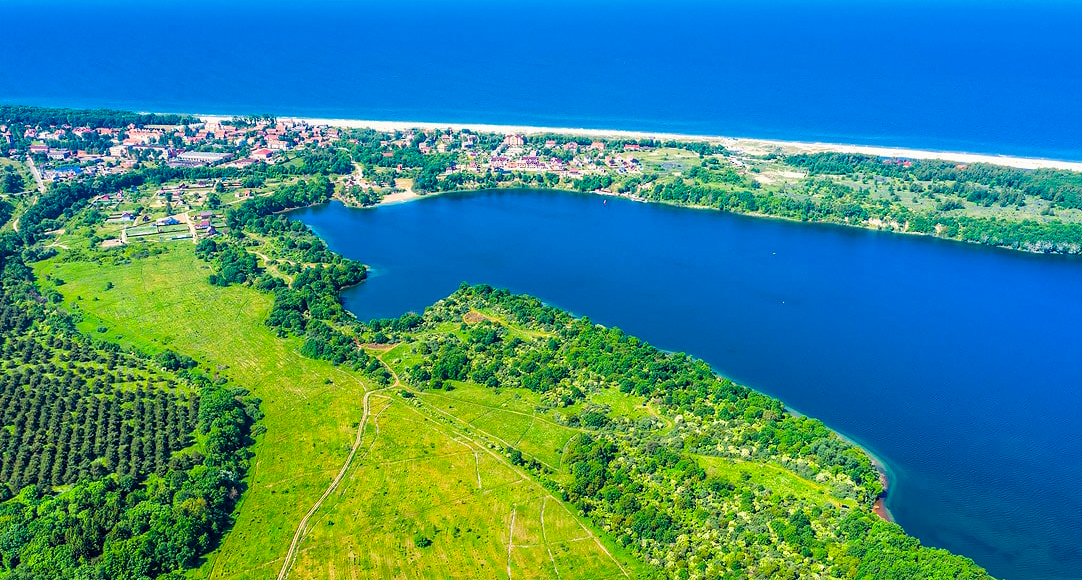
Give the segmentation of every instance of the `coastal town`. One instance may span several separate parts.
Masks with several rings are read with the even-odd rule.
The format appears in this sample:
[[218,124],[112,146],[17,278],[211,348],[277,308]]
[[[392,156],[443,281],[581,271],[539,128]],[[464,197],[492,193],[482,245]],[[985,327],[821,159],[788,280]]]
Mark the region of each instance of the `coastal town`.
[[[13,158],[24,155],[39,167],[44,181],[49,182],[90,175],[119,174],[144,166],[158,164],[179,168],[215,167],[228,168],[245,168],[258,163],[274,164],[287,158],[288,153],[300,150],[358,144],[358,138],[345,138],[339,128],[311,123],[305,120],[248,119],[234,118],[209,120],[183,125],[129,125],[123,128],[58,126],[0,125],[0,139],[7,147],[7,156]],[[651,147],[637,143],[619,143],[615,146],[599,139],[538,139],[520,134],[508,134],[496,143],[470,130],[411,130],[392,132],[379,141],[383,157],[392,158],[396,149],[415,149],[422,155],[456,154],[461,160],[447,167],[445,175],[462,170],[477,172],[550,172],[561,178],[575,179],[590,174],[639,174],[642,168],[636,154]]]
[[[657,147],[655,142],[621,142],[559,135],[489,134],[468,130],[408,129],[384,132],[340,128],[299,119],[265,117],[200,118],[184,124],[128,124],[122,127],[25,124],[0,124],[0,141],[9,160],[24,163],[29,177],[19,182],[43,191],[51,184],[167,167],[177,176],[154,187],[131,187],[96,196],[90,202],[100,215],[102,248],[147,241],[199,240],[228,231],[222,208],[254,196],[268,195],[274,186],[295,180],[287,168],[271,179],[242,179],[256,167],[290,166],[317,152],[350,152],[348,166],[313,172],[333,174],[338,199],[360,205],[410,199],[448,187],[464,187],[516,182],[567,186],[591,177],[610,176],[589,189],[608,194],[613,177],[642,175],[643,166],[638,156]],[[195,176],[202,169],[214,170],[216,177],[186,179],[185,169]]]
[[[19,201],[21,191],[44,192],[52,185],[115,177],[116,187],[94,197],[95,242],[102,247],[185,240],[193,243],[229,232],[228,207],[316,178],[325,179],[332,198],[353,207],[397,203],[450,191],[526,188],[555,189],[798,220],[828,222],[873,229],[922,234],[1039,252],[1082,252],[1070,228],[1082,223],[1082,198],[1076,192],[1080,174],[1068,162],[915,151],[611,131],[283,118],[264,115],[241,117],[129,114],[114,117],[107,111],[66,123],[0,119],[0,194]],[[1022,227],[1024,223],[1043,224],[1036,234]]]

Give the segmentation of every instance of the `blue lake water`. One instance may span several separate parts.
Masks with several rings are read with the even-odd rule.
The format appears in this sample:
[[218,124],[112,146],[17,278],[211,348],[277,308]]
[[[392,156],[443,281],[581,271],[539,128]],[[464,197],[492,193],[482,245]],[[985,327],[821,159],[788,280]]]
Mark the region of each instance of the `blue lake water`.
[[372,265],[373,277],[345,294],[346,307],[363,319],[395,316],[424,307],[454,291],[460,282],[485,283],[535,295],[550,303],[644,338],[660,348],[685,351],[706,360],[723,374],[776,397],[862,443],[890,465],[893,478],[888,504],[900,525],[923,542],[969,556],[1001,578],[1058,580],[1082,578],[1082,501],[1076,487],[1082,479],[1082,373],[1078,334],[1082,324],[1082,260],[1028,255],[925,238],[746,217],[568,193],[522,191],[451,195],[373,209],[350,209],[336,203],[291,214],[314,228],[333,250]]
[[0,3],[0,102],[85,107],[103,106],[154,111],[235,114],[268,113],[325,117],[570,126],[890,145],[1082,160],[1082,42],[1082,2],[1067,0],[915,0],[903,3],[874,0],[570,0],[498,2],[494,0],[357,0],[157,0],[5,0]]

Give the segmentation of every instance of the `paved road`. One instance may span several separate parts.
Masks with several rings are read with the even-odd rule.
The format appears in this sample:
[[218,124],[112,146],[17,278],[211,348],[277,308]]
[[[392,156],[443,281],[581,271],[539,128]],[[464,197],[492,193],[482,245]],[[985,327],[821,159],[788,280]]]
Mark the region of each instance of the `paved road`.
[[34,162],[32,157],[28,153],[27,158],[27,163],[37,184],[39,193],[45,193],[46,187],[43,180],[40,172],[36,166]]

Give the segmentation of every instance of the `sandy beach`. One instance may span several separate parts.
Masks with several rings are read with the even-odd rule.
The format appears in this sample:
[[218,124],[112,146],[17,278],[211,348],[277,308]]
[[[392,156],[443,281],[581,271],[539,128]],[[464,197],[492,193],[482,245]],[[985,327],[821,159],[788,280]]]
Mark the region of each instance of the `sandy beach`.
[[[755,155],[774,152],[788,154],[833,152],[913,159],[938,159],[962,164],[985,163],[1024,169],[1058,169],[1082,172],[1082,162],[1049,159],[903,148],[829,143],[787,141],[763,139],[618,130],[462,123],[447,123],[310,118],[304,117],[278,117],[283,121],[300,121],[313,125],[323,125],[342,128],[367,128],[380,131],[389,131],[449,129],[504,134],[555,134],[588,137],[626,139],[648,139],[719,143],[734,151]],[[231,116],[211,115],[195,115],[205,122],[213,123],[231,120]]]

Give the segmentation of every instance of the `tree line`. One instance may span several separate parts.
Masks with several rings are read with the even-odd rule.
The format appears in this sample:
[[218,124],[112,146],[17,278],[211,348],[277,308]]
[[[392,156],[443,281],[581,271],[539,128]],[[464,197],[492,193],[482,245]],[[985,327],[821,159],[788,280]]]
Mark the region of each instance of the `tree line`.
[[108,109],[78,109],[43,107],[20,105],[0,105],[0,124],[42,126],[63,125],[67,124],[76,127],[122,128],[132,124],[137,126],[154,125],[174,125],[198,123],[198,119],[190,115],[172,114],[138,113],[128,111]]

